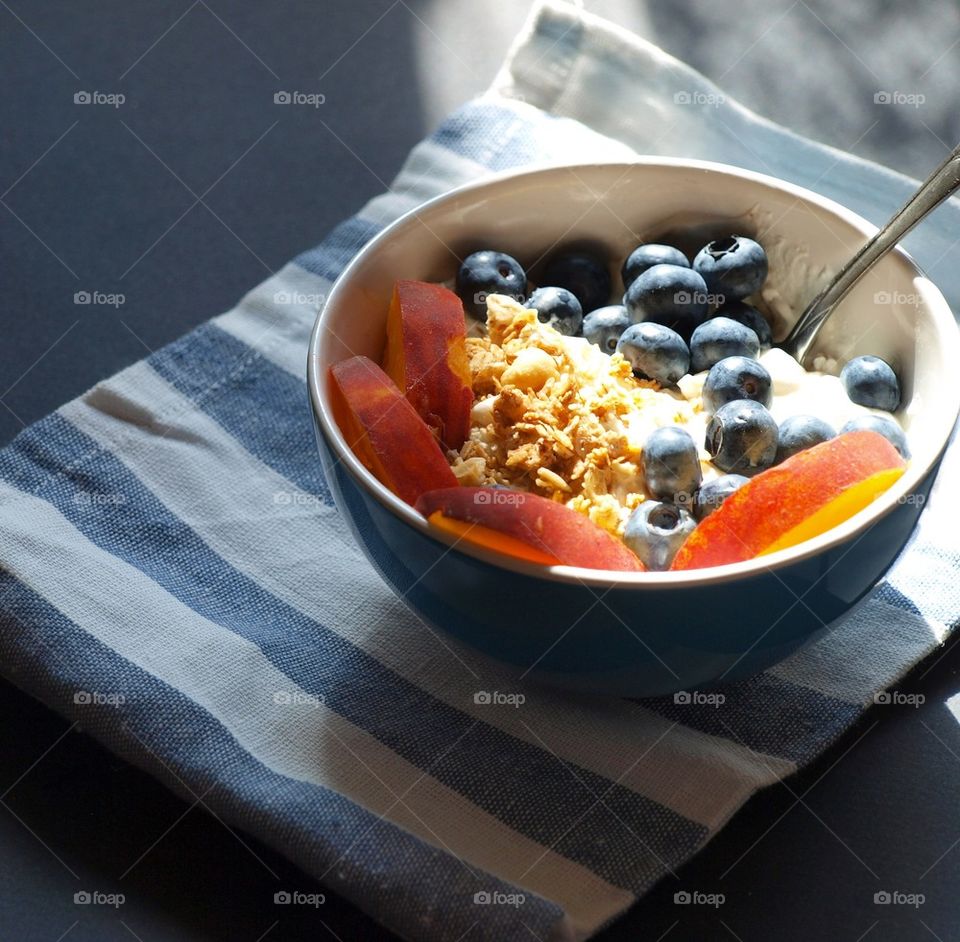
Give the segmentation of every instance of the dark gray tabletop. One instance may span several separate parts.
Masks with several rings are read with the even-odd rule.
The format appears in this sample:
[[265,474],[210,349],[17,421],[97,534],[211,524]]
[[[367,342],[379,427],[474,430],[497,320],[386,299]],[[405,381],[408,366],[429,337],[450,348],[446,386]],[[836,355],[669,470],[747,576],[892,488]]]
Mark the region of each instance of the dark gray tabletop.
[[[6,66],[0,101],[0,225],[3,340],[0,353],[0,442],[93,384],[220,311],[384,187],[410,148],[447,108],[485,86],[525,12],[522,4],[370,0],[220,4],[137,5],[108,0],[93,4],[0,4],[0,59]],[[951,702],[960,691],[957,653],[945,649],[900,688],[926,697],[921,707],[878,707],[812,768],[755,798],[696,859],[602,935],[601,939],[878,940],[960,939],[960,907],[954,887],[960,874],[960,724]],[[274,905],[276,890],[322,891],[276,854],[173,795],[7,683],[0,687],[0,940],[128,940],[391,939],[360,911],[331,895],[319,910]],[[641,30],[768,115],[835,144],[922,175],[960,130],[947,91],[958,70],[956,12],[944,3],[841,13],[827,3],[744,3],[736,11],[689,2],[643,6],[621,0],[587,5]],[[923,109],[871,111],[862,99],[884,89],[926,94]],[[275,108],[272,95],[279,90],[323,91],[324,110]],[[125,895],[120,908],[77,905],[74,894],[91,890]],[[720,907],[676,905],[679,889],[724,895]],[[923,894],[923,903],[876,904],[876,892]],[[82,92],[126,96],[123,105],[74,103]],[[84,291],[105,303],[74,303]]]

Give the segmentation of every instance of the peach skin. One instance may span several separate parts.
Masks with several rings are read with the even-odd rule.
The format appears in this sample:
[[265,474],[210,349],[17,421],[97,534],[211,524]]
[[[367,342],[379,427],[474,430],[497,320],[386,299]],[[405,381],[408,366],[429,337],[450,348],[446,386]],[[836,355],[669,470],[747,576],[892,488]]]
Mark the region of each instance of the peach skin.
[[402,391],[425,422],[435,430],[442,443],[449,449],[458,450],[469,433],[473,393],[465,343],[465,326],[463,306],[457,295],[441,285],[416,281],[402,280],[396,282],[387,320],[387,340],[383,366],[386,372]]
[[357,356],[333,365],[330,370],[331,394],[335,419],[347,443],[361,462],[386,486],[404,501],[413,505],[422,493],[440,488],[456,487],[457,480],[431,430],[383,370],[367,357]]
[[644,567],[638,558],[619,540],[586,517],[562,504],[537,495],[493,487],[459,487],[424,493],[414,506],[432,521],[437,511],[445,518],[479,525],[478,530],[461,533],[466,537],[477,535],[475,542],[489,549],[499,549],[498,544],[485,531],[493,531],[529,546],[539,554],[561,564],[596,569],[642,571]]
[[846,433],[798,453],[780,464],[760,473],[726,499],[720,507],[698,525],[681,547],[673,561],[671,570],[685,570],[723,565],[750,559],[791,546],[827,531],[860,510],[895,482],[905,469],[905,463],[891,443],[874,431],[856,431]]

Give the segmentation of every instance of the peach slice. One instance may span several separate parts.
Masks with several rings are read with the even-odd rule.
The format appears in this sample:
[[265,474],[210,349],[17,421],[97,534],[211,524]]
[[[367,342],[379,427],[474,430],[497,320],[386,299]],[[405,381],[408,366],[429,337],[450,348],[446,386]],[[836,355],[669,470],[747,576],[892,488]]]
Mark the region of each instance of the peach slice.
[[[476,535],[479,545],[502,551],[505,545],[515,550],[514,541],[524,544],[554,563],[596,569],[643,571],[643,564],[624,544],[585,516],[559,503],[534,494],[490,487],[459,487],[422,494],[415,507],[433,522],[438,511],[442,517],[482,527],[479,531],[471,530],[459,535]],[[500,544],[485,531],[494,531],[501,537],[511,538],[510,544]],[[451,529],[442,521],[442,528]]]
[[876,473],[861,481],[852,485],[835,498],[778,539],[764,550],[761,555],[766,555],[811,539],[831,529],[869,505],[874,499],[894,484],[904,472],[905,468],[890,468]]
[[459,540],[501,553],[546,566],[560,564],[555,556],[545,553],[533,546],[508,535],[478,523],[469,523],[446,516],[438,509],[429,515],[429,522],[434,526],[454,536]]
[[406,396],[418,413],[436,432],[443,444],[450,449],[458,451],[469,433],[473,393],[465,342],[465,321],[462,303],[455,293],[440,285],[416,281],[402,280],[396,283],[387,319],[387,341],[383,364],[386,372]]
[[685,570],[722,565],[746,560],[791,546],[827,531],[860,510],[893,484],[905,470],[905,463],[894,447],[886,438],[872,431],[857,431],[844,434],[796,454],[782,463],[759,474],[729,497],[717,510],[701,522],[680,548],[671,566],[671,570]]
[[346,441],[360,461],[386,486],[404,501],[412,505],[426,491],[457,486],[457,480],[430,429],[382,369],[367,357],[356,356],[332,366],[330,370],[331,389],[334,417]]

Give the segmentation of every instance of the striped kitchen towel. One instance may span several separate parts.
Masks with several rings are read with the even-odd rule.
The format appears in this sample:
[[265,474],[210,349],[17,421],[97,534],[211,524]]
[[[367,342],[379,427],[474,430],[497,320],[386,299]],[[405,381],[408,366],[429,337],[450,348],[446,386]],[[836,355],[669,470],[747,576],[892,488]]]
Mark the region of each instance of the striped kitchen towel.
[[[564,697],[522,685],[504,668],[433,634],[403,607],[364,560],[334,507],[316,453],[304,382],[308,332],[331,282],[362,244],[398,214],[459,183],[502,169],[545,161],[628,159],[637,152],[708,158],[763,171],[828,194],[879,223],[914,186],[904,177],[799,138],[725,99],[703,77],[651,46],[560,1],[539,6],[490,93],[460,110],[414,150],[392,188],[241,301],[238,307],[88,392],[27,430],[0,454],[0,670],[180,794],[273,846],[404,938],[419,940],[585,939],[696,852],[753,793],[814,758],[855,721],[872,698],[939,645],[960,614],[960,533],[938,509],[949,495],[935,490],[913,542],[881,585],[834,632],[762,675],[724,688],[725,707]],[[953,301],[960,301],[960,269],[951,250],[960,208],[951,202],[913,234],[908,246]],[[480,689],[523,691],[523,707],[474,703]],[[957,480],[960,455],[953,447],[939,478]]]

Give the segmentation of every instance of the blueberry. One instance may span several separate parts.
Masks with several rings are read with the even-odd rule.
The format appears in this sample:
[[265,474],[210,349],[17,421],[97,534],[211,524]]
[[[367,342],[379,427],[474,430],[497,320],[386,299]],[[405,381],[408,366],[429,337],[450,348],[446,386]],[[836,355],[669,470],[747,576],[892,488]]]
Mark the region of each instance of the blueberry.
[[631,324],[621,336],[616,348],[631,365],[634,372],[642,378],[653,380],[665,386],[672,386],[689,371],[690,356],[686,343],[675,331],[656,323]]
[[759,402],[742,399],[728,402],[720,407],[712,417],[707,427],[705,439],[705,447],[712,457],[714,464],[723,471],[751,475],[772,465],[776,455],[778,440],[777,424],[767,409]]
[[772,345],[773,341],[771,325],[764,315],[754,307],[742,301],[731,301],[720,308],[715,316],[723,316],[742,324],[753,330],[757,335],[761,350],[769,349]]
[[780,425],[778,437],[778,446],[775,463],[779,463],[801,451],[834,438],[837,433],[831,425],[819,417],[801,414],[789,417]]
[[733,356],[741,356],[754,359],[758,356],[760,344],[756,333],[747,326],[725,317],[713,317],[696,328],[693,333],[690,344],[691,360],[691,369],[694,373],[709,369],[720,360]]
[[582,327],[583,336],[590,342],[597,345],[604,353],[613,353],[616,349],[618,340],[623,333],[632,323],[623,305],[615,305],[599,308],[592,311],[584,317]]
[[504,294],[522,301],[526,293],[527,278],[524,270],[514,258],[504,253],[486,250],[470,254],[462,263],[458,271],[456,281],[456,291],[468,312],[477,318],[486,319],[486,298],[487,294]]
[[655,322],[671,328],[688,341],[694,329],[705,320],[708,308],[706,284],[700,275],[691,269],[675,265],[658,264],[644,271],[628,287],[623,299],[624,304],[634,322]]
[[753,294],[761,288],[767,277],[768,263],[765,251],[756,241],[742,236],[733,235],[708,243],[695,257],[693,267],[704,279],[710,293],[723,297],[721,304],[734,300],[740,300]]
[[869,430],[874,431],[882,435],[890,441],[905,460],[910,459],[910,452],[905,434],[900,426],[892,417],[869,414],[849,420],[840,430],[841,434],[852,431],[863,430]]
[[536,310],[539,321],[552,327],[562,334],[575,337],[580,331],[583,317],[581,304],[574,294],[565,288],[552,286],[537,288],[525,303],[525,307]]
[[753,400],[765,406],[769,406],[772,400],[772,379],[766,368],[757,360],[742,356],[731,356],[719,361],[712,366],[705,380],[702,395],[704,407],[709,412],[715,412],[723,405],[734,400],[744,399]]
[[642,244],[632,251],[623,264],[621,272],[625,290],[641,274],[655,265],[666,264],[688,268],[690,264],[686,256],[678,249],[669,245],[651,243]]
[[606,262],[592,255],[581,252],[565,251],[552,256],[545,265],[542,283],[566,288],[576,296],[584,312],[589,312],[607,304],[610,299],[612,287],[612,281]]
[[664,571],[668,569],[681,545],[696,527],[696,522],[686,510],[673,504],[647,500],[634,510],[627,522],[624,533],[624,542],[638,557],[649,571]]
[[641,465],[645,488],[649,495],[660,500],[667,500],[680,504],[690,503],[702,480],[702,476],[697,446],[688,432],[678,427],[661,427],[652,432],[645,441],[641,457]]
[[851,401],[863,406],[891,412],[895,411],[899,405],[901,396],[899,382],[892,368],[881,358],[870,355],[854,357],[844,365],[840,375],[841,380]]
[[724,500],[750,480],[741,474],[724,474],[702,485],[700,489],[695,496],[694,505],[694,514],[697,521],[701,521],[711,514],[722,504]]

